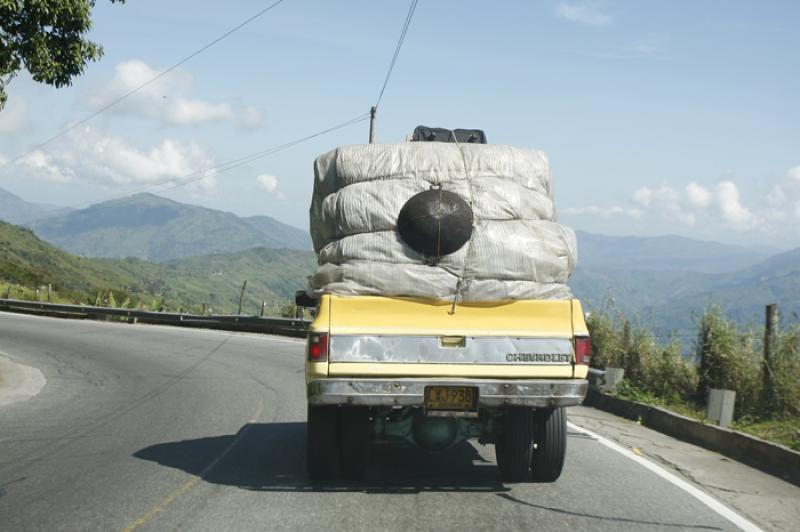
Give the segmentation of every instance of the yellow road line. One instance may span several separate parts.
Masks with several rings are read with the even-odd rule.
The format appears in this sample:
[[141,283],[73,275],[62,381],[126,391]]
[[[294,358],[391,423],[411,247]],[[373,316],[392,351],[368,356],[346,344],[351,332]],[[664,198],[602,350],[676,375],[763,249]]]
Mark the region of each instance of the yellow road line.
[[[218,456],[201,471],[199,475],[187,481],[169,494],[147,512],[140,516],[123,529],[123,532],[130,532],[145,524],[168,507],[173,501],[191,490],[234,448],[245,435],[247,431],[243,429],[234,439]],[[260,399],[256,413],[247,423],[255,423],[261,415],[263,408],[263,400]]]

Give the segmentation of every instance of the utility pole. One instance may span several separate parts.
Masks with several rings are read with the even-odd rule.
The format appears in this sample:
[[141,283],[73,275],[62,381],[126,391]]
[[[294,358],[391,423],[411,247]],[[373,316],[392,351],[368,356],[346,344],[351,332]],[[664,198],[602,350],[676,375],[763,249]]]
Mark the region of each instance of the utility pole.
[[778,311],[776,304],[766,305],[764,347],[763,372],[763,399],[765,407],[771,412],[775,409],[774,384],[772,370],[772,363],[775,358],[775,354],[777,347],[777,333]]
[[370,110],[370,122],[369,139],[369,143],[375,143],[375,133],[377,106],[372,106]]
[[242,308],[244,293],[246,288],[247,280],[244,280],[244,281],[241,288],[239,302],[239,307],[238,314],[241,315],[242,313]]
[[47,301],[48,303],[51,302],[51,293],[52,287],[51,283],[48,283],[47,288]]

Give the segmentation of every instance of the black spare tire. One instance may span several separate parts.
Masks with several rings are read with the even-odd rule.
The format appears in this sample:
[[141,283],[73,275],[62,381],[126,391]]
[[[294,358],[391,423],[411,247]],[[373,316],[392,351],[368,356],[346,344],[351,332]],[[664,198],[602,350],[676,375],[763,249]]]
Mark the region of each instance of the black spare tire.
[[416,251],[430,258],[438,258],[452,253],[458,250],[468,242],[472,233],[473,213],[469,204],[458,194],[440,189],[432,189],[414,195],[403,206],[398,216],[397,225],[401,237],[406,244]]

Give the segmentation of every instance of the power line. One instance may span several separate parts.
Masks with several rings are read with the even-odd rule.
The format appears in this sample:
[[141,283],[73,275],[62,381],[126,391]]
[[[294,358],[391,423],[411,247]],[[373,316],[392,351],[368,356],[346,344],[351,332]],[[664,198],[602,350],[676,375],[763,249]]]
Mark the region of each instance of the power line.
[[[365,113],[349,120],[318,132],[295,140],[213,166],[198,170],[177,178],[179,182],[173,185],[156,190],[156,192],[162,193],[206,178],[209,172],[222,173],[242,166],[259,159],[279,152],[301,143],[325,134],[366,120],[370,118],[370,113]],[[285,0],[279,0],[260,11],[204,46],[147,81],[124,94],[80,121],[61,131],[8,163],[8,167],[17,162],[26,155],[44,146],[92,119],[185,63],[283,2]],[[375,108],[379,106],[388,84],[405,40],[419,0],[412,0],[405,20],[390,64],[376,103]],[[102,201],[109,201],[152,189],[148,186],[137,190],[129,190],[122,194],[110,197]]]
[[379,106],[396,63],[401,49],[407,34],[410,24],[412,20],[419,0],[412,0],[398,40],[391,62],[381,89],[375,105],[376,110]]
[[10,162],[9,165],[17,162],[34,151],[42,148],[51,142],[82,125],[146,87],[184,64],[266,13],[281,4],[284,0],[277,0],[276,2],[261,10],[205,45],[153,77],[132,89],[122,95],[76,123],[64,129],[28,150]]

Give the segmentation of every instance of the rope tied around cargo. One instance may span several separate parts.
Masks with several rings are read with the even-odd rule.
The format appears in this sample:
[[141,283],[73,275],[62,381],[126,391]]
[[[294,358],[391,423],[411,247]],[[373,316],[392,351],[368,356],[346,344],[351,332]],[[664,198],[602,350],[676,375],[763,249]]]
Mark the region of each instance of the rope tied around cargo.
[[[449,314],[454,316],[463,281],[464,281],[466,276],[466,269],[472,247],[472,232],[470,232],[470,236],[467,242],[467,249],[465,253],[461,274],[457,276],[457,281],[454,291],[452,305]],[[451,135],[454,142],[461,155],[462,162],[464,167],[465,177],[469,194],[468,203],[471,210],[473,205],[473,199],[472,186],[465,152],[454,131],[450,130]]]

